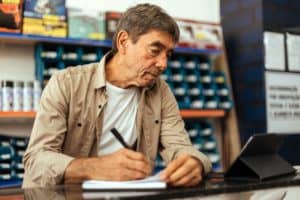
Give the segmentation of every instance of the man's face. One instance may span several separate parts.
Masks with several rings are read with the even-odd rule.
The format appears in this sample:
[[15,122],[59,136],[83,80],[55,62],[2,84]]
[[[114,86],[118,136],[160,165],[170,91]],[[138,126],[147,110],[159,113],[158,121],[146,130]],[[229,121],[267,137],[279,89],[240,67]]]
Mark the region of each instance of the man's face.
[[151,85],[167,67],[167,60],[171,55],[175,46],[175,42],[174,42],[172,37],[169,33],[160,31],[153,30],[140,36],[138,40],[134,45],[130,39],[129,40],[126,47],[126,51],[124,59],[126,66],[132,79],[136,86],[143,87]]

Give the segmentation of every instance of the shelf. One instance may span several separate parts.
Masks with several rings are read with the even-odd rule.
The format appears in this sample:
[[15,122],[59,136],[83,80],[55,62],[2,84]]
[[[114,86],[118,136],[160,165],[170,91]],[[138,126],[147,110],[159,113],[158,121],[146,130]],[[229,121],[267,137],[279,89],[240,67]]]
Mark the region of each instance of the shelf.
[[34,118],[36,114],[36,112],[0,112],[0,118]]
[[[215,117],[224,117],[225,115],[225,111],[223,110],[191,110],[187,109],[185,110],[181,110],[180,112],[182,117],[185,118],[191,118],[208,117],[208,118]],[[36,114],[36,112],[0,112],[0,118],[34,118]]]
[[[112,44],[112,40],[96,40],[82,39],[64,38],[52,37],[33,35],[25,35],[18,33],[1,33],[0,31],[0,42],[6,43],[21,44],[34,44],[38,42],[43,42],[54,43],[65,44],[82,45],[87,46],[102,47],[111,48]],[[175,53],[192,54],[218,54],[222,53],[222,50],[214,49],[201,49],[185,47],[176,47],[175,49]]]
[[180,110],[181,116],[184,118],[205,118],[203,117],[211,118],[224,117],[225,115],[225,111],[223,110]]
[[[22,180],[8,180],[6,181],[0,181],[0,189],[11,188],[21,188],[22,184]],[[13,195],[12,197],[11,195],[9,199],[22,199],[24,198],[19,198],[19,195]],[[2,199],[1,197],[0,199]],[[4,199],[6,199],[5,197]],[[17,198],[14,198],[15,197]]]

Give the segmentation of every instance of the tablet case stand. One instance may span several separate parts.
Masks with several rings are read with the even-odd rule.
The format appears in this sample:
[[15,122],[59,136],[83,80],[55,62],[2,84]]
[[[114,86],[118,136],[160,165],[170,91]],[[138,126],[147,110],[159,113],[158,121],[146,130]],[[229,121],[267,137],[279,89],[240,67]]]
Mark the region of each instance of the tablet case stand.
[[283,140],[284,136],[275,134],[261,134],[259,135],[253,135],[248,141],[245,145],[238,157],[225,174],[225,180],[244,180],[251,181],[249,180],[257,181],[261,181],[272,178],[280,176],[294,173],[296,171],[289,163],[282,159],[278,153],[279,148]]

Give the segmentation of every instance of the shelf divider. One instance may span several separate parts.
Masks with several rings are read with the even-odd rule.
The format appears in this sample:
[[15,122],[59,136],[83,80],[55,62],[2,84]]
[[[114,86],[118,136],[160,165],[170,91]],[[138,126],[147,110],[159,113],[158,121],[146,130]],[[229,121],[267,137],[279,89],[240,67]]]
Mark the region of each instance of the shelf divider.
[[197,110],[188,109],[184,110],[180,110],[181,116],[186,119],[187,118],[205,118],[205,117],[209,118],[213,118],[224,117],[225,115],[225,111],[223,110]]
[[32,111],[30,112],[12,112],[14,111],[8,112],[2,112],[1,110],[0,114],[0,118],[34,118],[36,114],[37,113]]
[[[180,113],[183,118],[202,118],[206,117],[211,118],[224,117],[225,115],[225,111],[223,110],[198,110],[186,109],[184,110],[180,110]],[[34,118],[36,114],[36,112],[12,112],[14,111],[8,112],[1,112],[0,110],[0,118]]]

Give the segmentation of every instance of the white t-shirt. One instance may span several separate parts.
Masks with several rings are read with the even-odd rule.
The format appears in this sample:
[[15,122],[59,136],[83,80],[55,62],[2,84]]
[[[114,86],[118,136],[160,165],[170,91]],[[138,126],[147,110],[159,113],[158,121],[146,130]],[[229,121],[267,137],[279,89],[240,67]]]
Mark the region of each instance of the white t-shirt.
[[106,82],[106,87],[108,98],[107,104],[104,108],[103,128],[102,131],[98,153],[98,155],[104,155],[112,153],[124,147],[122,145],[115,137],[110,130],[115,127],[120,133],[126,143],[130,145],[134,144],[137,138],[137,134],[135,132],[135,122],[137,111],[139,99],[139,92],[138,88],[123,89]]

